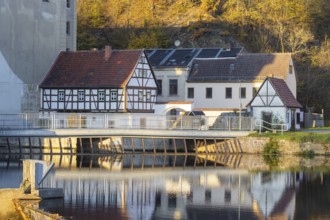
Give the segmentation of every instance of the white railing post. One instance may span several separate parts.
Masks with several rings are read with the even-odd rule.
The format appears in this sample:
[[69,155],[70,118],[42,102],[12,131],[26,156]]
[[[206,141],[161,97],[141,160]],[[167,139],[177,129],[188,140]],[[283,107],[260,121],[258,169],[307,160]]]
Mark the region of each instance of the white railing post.
[[52,116],[52,129],[55,129],[56,127],[56,122],[55,119],[56,121],[55,117],[55,113],[53,113]]

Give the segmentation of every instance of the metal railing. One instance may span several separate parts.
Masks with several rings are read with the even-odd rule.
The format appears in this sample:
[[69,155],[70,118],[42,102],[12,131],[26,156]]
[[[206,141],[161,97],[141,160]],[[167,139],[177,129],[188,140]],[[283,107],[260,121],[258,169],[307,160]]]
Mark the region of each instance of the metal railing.
[[184,115],[174,116],[137,114],[103,113],[30,113],[27,114],[0,115],[0,130],[27,129],[109,129],[113,128],[118,129],[150,129],[167,130],[171,129],[186,130],[236,130],[249,131],[254,130],[255,126],[253,117],[225,116],[219,116],[215,117],[207,116],[188,116]]
[[280,131],[282,135],[284,131],[288,131],[288,125],[285,123],[275,123],[277,124],[270,123],[261,119],[256,119],[255,122],[255,128],[259,130],[259,133],[261,133],[263,129],[266,130],[274,132],[277,132]]

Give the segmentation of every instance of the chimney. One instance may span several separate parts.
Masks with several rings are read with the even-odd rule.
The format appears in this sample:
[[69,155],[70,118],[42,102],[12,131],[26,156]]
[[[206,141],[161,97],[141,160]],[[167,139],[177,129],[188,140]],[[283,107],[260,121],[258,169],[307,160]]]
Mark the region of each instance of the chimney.
[[112,50],[111,46],[107,45],[105,47],[105,53],[104,58],[107,60],[110,58]]

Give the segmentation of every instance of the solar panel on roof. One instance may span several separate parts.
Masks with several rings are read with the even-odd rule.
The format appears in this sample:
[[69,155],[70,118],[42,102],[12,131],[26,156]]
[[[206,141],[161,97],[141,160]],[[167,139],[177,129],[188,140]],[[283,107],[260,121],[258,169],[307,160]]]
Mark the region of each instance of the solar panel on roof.
[[148,57],[150,61],[152,66],[159,66],[162,61],[163,61],[165,57],[169,55],[172,51],[172,49],[167,49],[169,50],[156,50],[155,53],[151,54],[149,58],[149,55]]
[[164,62],[164,66],[187,66],[195,55],[197,54],[198,50],[199,49],[178,49]]
[[237,55],[241,50],[241,48],[232,48],[227,50],[221,51],[221,53],[217,56],[220,57],[236,57]]
[[215,58],[218,53],[219,53],[220,49],[218,48],[216,49],[202,49],[202,50],[197,56],[197,58]]

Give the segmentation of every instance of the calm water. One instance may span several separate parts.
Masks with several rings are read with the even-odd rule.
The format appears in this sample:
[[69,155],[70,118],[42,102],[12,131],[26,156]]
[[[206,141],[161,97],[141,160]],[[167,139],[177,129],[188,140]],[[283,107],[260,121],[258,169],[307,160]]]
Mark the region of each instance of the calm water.
[[[225,219],[240,219],[244,220],[255,219],[330,219],[330,172],[330,168],[324,167],[295,167],[293,172],[277,164],[278,171],[265,170],[261,171],[247,169],[235,162],[236,168],[225,166],[214,158],[224,161],[221,157],[211,157],[207,158],[191,156],[129,156],[99,157],[76,157],[63,156],[43,157],[42,159],[55,161],[56,167],[54,171],[46,180],[44,187],[56,187],[64,189],[65,195],[63,199],[51,200],[45,200],[40,203],[40,208],[64,216],[68,219]],[[18,187],[21,179],[21,168],[18,158],[6,158],[2,160],[0,168],[0,188]],[[228,163],[232,160],[244,161],[244,157],[227,158]],[[313,164],[312,159],[308,164]]]

